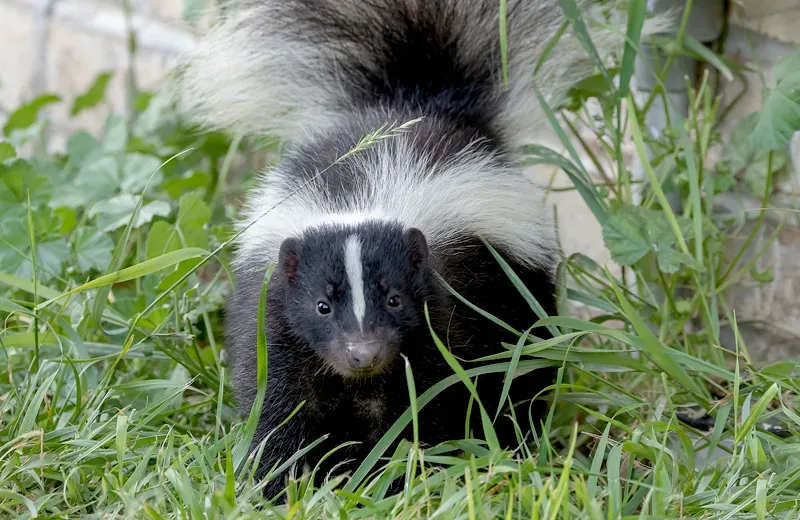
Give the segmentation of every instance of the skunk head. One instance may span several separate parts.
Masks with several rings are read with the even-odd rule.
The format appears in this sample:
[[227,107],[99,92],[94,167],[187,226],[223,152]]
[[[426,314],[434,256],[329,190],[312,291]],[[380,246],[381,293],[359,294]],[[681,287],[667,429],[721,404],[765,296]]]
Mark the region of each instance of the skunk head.
[[275,277],[285,292],[284,314],[293,334],[303,340],[330,370],[346,378],[367,378],[385,373],[397,360],[400,353],[415,348],[412,332],[426,326],[424,306],[431,287],[431,272],[428,262],[428,245],[422,232],[415,228],[405,229],[399,224],[372,220],[350,225],[330,224],[308,229],[301,236],[285,239],[281,246]]

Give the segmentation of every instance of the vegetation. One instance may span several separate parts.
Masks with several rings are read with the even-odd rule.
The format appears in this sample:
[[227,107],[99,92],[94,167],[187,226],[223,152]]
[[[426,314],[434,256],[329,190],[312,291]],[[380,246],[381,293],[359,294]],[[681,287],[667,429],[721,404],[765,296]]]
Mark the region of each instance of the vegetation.
[[[109,76],[101,75],[85,95],[71,101],[44,95],[15,110],[6,121],[0,146],[0,359],[7,368],[0,377],[0,513],[9,517],[276,518],[709,518],[797,518],[800,511],[800,383],[797,360],[756,367],[738,336],[733,350],[722,347],[721,329],[737,330],[735,310],[727,306],[724,290],[744,279],[769,281],[771,273],[755,271],[754,239],[766,214],[762,208],[749,232],[742,231],[745,218],[724,218],[712,211],[715,196],[741,188],[755,190],[767,207],[775,178],[786,168],[785,145],[800,123],[800,51],[789,56],[776,68],[777,87],[767,93],[762,111],[743,121],[720,163],[709,165],[708,150],[719,143],[720,108],[707,74],[700,85],[690,85],[691,112],[684,125],[656,140],[642,133],[645,104],[635,107],[628,88],[644,1],[631,1],[630,44],[614,68],[598,62],[598,75],[581,84],[564,107],[542,107],[563,143],[564,155],[539,145],[526,148],[529,164],[550,164],[566,172],[603,227],[604,239],[621,270],[613,271],[580,254],[564,258],[557,272],[567,287],[560,295],[563,316],[542,318],[486,370],[450,359],[456,372],[438,386],[417,396],[413,384],[413,366],[407,368],[414,405],[385,437],[387,445],[409,421],[416,426],[415,413],[445,384],[462,384],[488,370],[508,372],[558,365],[558,382],[540,397],[553,404],[531,443],[510,454],[497,449],[491,440],[465,439],[422,450],[413,437],[391,453],[379,448],[339,489],[335,480],[317,490],[305,478],[290,482],[287,506],[267,503],[250,475],[254,459],[248,451],[254,423],[235,416],[224,359],[221,308],[230,287],[230,240],[238,196],[251,185],[250,172],[270,163],[279,151],[276,143],[255,142],[190,127],[175,114],[167,92],[137,93],[134,115],[109,115],[101,139],[81,131],[69,136],[65,154],[47,151],[45,106],[72,102],[72,115],[102,105]],[[622,149],[627,130],[648,173],[643,182],[606,171],[623,164]],[[661,42],[670,53],[701,52],[717,73],[734,76],[736,67],[686,39]],[[575,128],[590,127],[603,150],[592,152]],[[584,305],[592,318],[568,318],[567,302]],[[740,255],[725,255],[730,239],[748,235]],[[602,183],[598,183],[580,159],[578,149],[588,153]],[[389,496],[388,483],[395,478],[406,479],[405,491]],[[557,337],[544,342],[534,338],[538,327],[550,327]],[[583,30],[578,13],[572,16],[574,30]],[[391,130],[370,136],[391,138]],[[682,207],[669,206],[674,194]],[[645,145],[656,152],[648,161]]]

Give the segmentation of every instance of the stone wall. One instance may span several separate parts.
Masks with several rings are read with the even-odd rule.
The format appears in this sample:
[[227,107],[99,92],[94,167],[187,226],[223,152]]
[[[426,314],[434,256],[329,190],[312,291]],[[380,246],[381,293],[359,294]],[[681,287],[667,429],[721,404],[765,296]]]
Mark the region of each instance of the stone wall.
[[[0,117],[11,108],[44,92],[55,92],[69,100],[84,92],[100,72],[114,71],[115,75],[108,89],[108,103],[105,109],[88,111],[73,119],[68,118],[68,102],[49,111],[56,147],[62,135],[76,128],[101,129],[108,111],[127,112],[126,82],[131,73],[141,88],[152,89],[160,83],[176,56],[193,45],[195,31],[182,20],[184,0],[130,0],[130,16],[126,16],[124,0],[0,0]],[[136,51],[131,59],[128,50],[128,37],[131,32],[136,36]]]

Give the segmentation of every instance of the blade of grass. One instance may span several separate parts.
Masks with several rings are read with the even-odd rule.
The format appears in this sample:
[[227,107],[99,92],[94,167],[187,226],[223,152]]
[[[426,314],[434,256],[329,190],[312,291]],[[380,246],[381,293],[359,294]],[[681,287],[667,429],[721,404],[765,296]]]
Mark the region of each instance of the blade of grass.
[[600,55],[589,34],[580,9],[577,4],[576,0],[559,0],[559,4],[574,30],[577,38],[589,55],[595,65],[609,84],[611,84],[611,78]]
[[120,483],[124,482],[124,464],[127,445],[127,422],[128,416],[123,413],[117,416],[116,427],[115,444],[117,452],[118,476]]
[[434,330],[430,319],[430,315],[426,303],[425,310],[426,320],[433,340],[439,351],[453,371],[458,375],[463,383],[468,389],[474,398],[479,410],[486,440],[491,450],[495,451],[499,451],[499,443],[495,433],[493,425],[480,399],[476,389],[472,381],[458,362],[448,349],[440,339]]
[[634,72],[635,59],[638,49],[647,9],[647,4],[646,0],[631,0],[628,7],[627,26],[627,36],[620,67],[620,74],[618,92],[619,99],[623,99],[628,95],[630,81]]
[[692,216],[695,244],[695,258],[699,264],[703,264],[703,234],[702,230],[703,216],[701,201],[701,195],[699,175],[695,162],[694,151],[690,143],[685,129],[683,125],[677,125],[680,133],[680,144],[683,149],[689,178],[690,190],[690,200],[692,211]]
[[587,484],[587,491],[590,497],[597,498],[597,488],[598,480],[602,466],[606,456],[606,449],[608,444],[611,426],[611,424],[607,423],[595,450],[590,469],[590,475]]
[[723,58],[719,57],[708,47],[700,42],[689,34],[685,34],[683,38],[682,42],[686,49],[698,56],[702,62],[709,63],[722,73],[726,80],[730,82],[734,80],[733,74]]
[[508,55],[507,20],[507,0],[500,0],[499,13],[498,17],[499,23],[499,34],[500,42],[501,62],[502,72],[504,84],[508,86]]
[[681,251],[685,254],[691,256],[674,213],[664,193],[659,180],[649,161],[644,142],[642,132],[639,125],[635,108],[635,103],[629,94],[627,101],[627,105],[632,112],[630,119],[630,130],[635,146],[638,155],[648,177],[653,191],[658,201],[665,216],[673,231]]
[[29,280],[24,280],[13,275],[1,272],[0,273],[0,284],[8,286],[28,293],[32,295],[36,293],[42,297],[50,299],[58,297],[61,293],[60,292],[49,287],[45,286],[40,283],[35,283]]
[[34,502],[28,498],[20,494],[10,490],[0,489],[0,498],[12,502],[16,502],[25,506],[29,513],[31,518],[38,518],[38,509]]
[[413,443],[411,447],[411,455],[408,460],[407,476],[406,481],[405,506],[406,510],[410,506],[411,494],[407,491],[411,488],[416,476],[416,458],[419,447],[419,428],[417,402],[417,396],[411,364],[406,356],[403,356],[405,367],[406,380],[409,394],[409,400],[412,413],[412,421]]
[[268,283],[274,270],[274,265],[270,265],[267,269],[261,287],[258,306],[257,331],[257,393],[250,413],[245,424],[242,436],[234,449],[234,467],[238,470],[246,458],[258,425],[266,393],[268,381],[268,344],[266,334],[266,320]]
[[694,380],[690,378],[683,368],[671,357],[666,349],[653,332],[643,321],[616,285],[612,282],[612,287],[628,319],[642,340],[642,345],[653,358],[662,370],[674,380],[691,392],[707,406],[707,401],[704,393]]
[[33,319],[34,349],[32,365],[32,373],[38,373],[39,369],[39,323],[37,306],[39,301],[38,292],[36,252],[36,244],[33,220],[30,199],[30,193],[27,194],[27,213],[29,240],[31,258],[31,262],[33,289],[33,300],[34,306]]
[[179,250],[170,252],[116,272],[102,276],[51,299],[44,302],[37,307],[37,309],[44,308],[58,300],[75,294],[83,291],[116,283],[127,281],[154,273],[179,263],[185,260],[204,256],[210,253],[202,248],[186,248]]
[[581,159],[571,141],[557,120],[556,116],[539,89],[534,89],[534,92],[545,115],[550,125],[553,129],[562,145],[569,155],[575,168],[580,174],[583,181],[588,184],[591,184],[591,180],[588,174],[584,168]]
[[38,415],[46,395],[50,390],[53,383],[59,375],[57,371],[47,378],[43,384],[39,387],[31,400],[26,403],[24,408],[25,413],[17,429],[17,435],[22,435],[31,431],[34,427]]
[[[401,415],[376,444],[363,460],[343,489],[348,492],[353,492],[361,484],[378,460],[399,436],[411,420],[412,410],[409,408]],[[453,374],[433,385],[420,395],[417,401],[417,409],[421,410],[443,391],[462,380],[460,374]],[[469,369],[464,372],[466,376],[471,377],[493,373],[503,373],[507,371],[507,363],[498,363]],[[547,360],[524,360],[519,363],[518,370],[534,370],[557,365]]]
[[508,369],[498,403],[498,406],[492,422],[496,422],[502,408],[507,398],[519,361],[523,346],[526,342],[532,328],[528,328],[519,339],[515,347],[511,361]]
[[517,336],[521,333],[498,318],[481,309],[469,301],[465,298],[453,288],[449,284],[438,272],[434,272],[435,276],[446,289],[468,307],[499,326]]
[[[534,312],[540,319],[544,319],[548,317],[547,313],[519,277],[501,255],[485,239],[481,238],[482,241],[489,250],[495,259],[500,265],[504,272],[512,282],[515,287],[520,293]],[[547,328],[553,336],[559,336],[562,334],[556,326],[548,326]]]
[[538,72],[545,61],[549,58],[550,54],[566,31],[569,26],[569,21],[565,20],[556,32],[550,39],[543,49],[538,59],[533,73],[534,77]]
[[591,182],[586,180],[586,174],[581,172],[574,164],[556,152],[546,147],[539,145],[527,145],[523,150],[528,155],[523,162],[524,165],[531,165],[544,164],[558,166],[568,177],[578,191],[582,198],[599,222],[604,222],[608,215],[608,208],[606,203],[599,194]]
[[775,399],[779,392],[779,387],[777,383],[773,383],[765,393],[761,397],[753,408],[741,427],[737,432],[734,441],[736,444],[741,443],[748,434],[755,429],[756,424],[759,421],[769,405]]
[[[138,215],[144,201],[144,196],[156,174],[166,165],[181,156],[187,154],[194,149],[190,148],[174,155],[165,161],[154,171],[153,171],[138,198],[128,222],[119,240],[116,245],[110,262],[104,274],[108,275],[119,270],[124,260],[124,254],[128,246],[134,226],[138,219]],[[100,323],[103,315],[103,311],[107,303],[110,286],[103,286],[98,288],[98,291],[92,306],[92,315],[96,323]]]

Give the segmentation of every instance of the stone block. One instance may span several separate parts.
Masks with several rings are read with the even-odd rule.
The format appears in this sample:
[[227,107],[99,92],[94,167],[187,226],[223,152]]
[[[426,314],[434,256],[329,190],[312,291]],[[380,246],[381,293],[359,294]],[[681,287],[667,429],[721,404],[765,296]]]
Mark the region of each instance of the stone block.
[[[34,43],[36,25],[35,12],[31,8],[9,4],[4,1],[0,0],[0,33],[3,43],[0,47],[0,107],[6,110],[12,109],[29,96],[30,90],[30,82],[35,70],[36,50]],[[0,121],[6,116],[0,111]]]
[[[771,270],[773,278],[770,282],[756,282],[746,273],[743,280],[727,291],[726,299],[736,314],[739,333],[743,343],[754,362],[760,366],[778,361],[800,359],[800,303],[797,298],[800,287],[800,230],[787,224],[778,232],[777,223],[771,219],[766,221],[754,242],[753,252],[766,247],[766,251],[755,264],[759,272]],[[730,241],[728,255],[732,259],[755,225],[750,222],[735,239]],[[736,347],[733,327],[727,326],[721,329],[721,342],[724,347],[733,351]],[[752,254],[745,254],[739,266],[744,265],[753,258]],[[777,231],[777,240],[769,242]]]
[[540,165],[529,169],[529,174],[534,181],[545,189],[552,188],[547,194],[544,202],[551,215],[556,214],[560,242],[566,255],[581,253],[591,258],[602,265],[609,261],[610,255],[605,246],[602,235],[602,228],[595,217],[576,190],[572,189],[573,185],[566,175],[554,166]]
[[76,28],[105,37],[109,40],[126,40],[128,32],[128,25],[132,26],[136,34],[138,48],[144,50],[154,50],[167,53],[178,53],[190,49],[194,43],[194,36],[186,30],[146,14],[146,9],[133,10],[130,20],[126,19],[121,1],[62,0],[55,4],[53,19],[61,23],[69,24]]
[[732,22],[784,42],[800,43],[800,32],[798,28],[800,24],[800,0],[771,0],[766,2],[759,0],[738,0],[732,10]]

